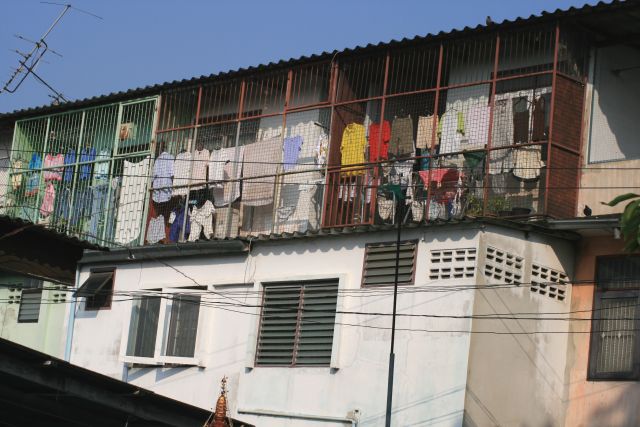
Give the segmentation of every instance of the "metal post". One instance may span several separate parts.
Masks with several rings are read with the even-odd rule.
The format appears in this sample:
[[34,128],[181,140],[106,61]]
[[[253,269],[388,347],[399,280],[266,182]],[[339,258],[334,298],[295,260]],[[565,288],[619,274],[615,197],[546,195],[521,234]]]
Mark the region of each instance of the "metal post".
[[400,252],[401,230],[403,219],[403,204],[398,198],[396,207],[397,213],[397,229],[396,254],[394,280],[393,309],[389,360],[388,381],[385,426],[390,427],[391,422],[393,387],[395,356],[394,349],[397,303],[398,283]]
[[438,61],[437,82],[436,82],[433,117],[431,141],[431,145],[429,149],[429,166],[427,176],[427,198],[424,209],[425,209],[425,217],[427,221],[431,219],[430,216],[431,190],[431,172],[433,168],[433,164],[435,159],[435,142],[437,137],[437,133],[439,109],[439,103],[441,87],[441,80],[443,64],[443,55],[444,47],[441,42],[439,46]]
[[560,28],[559,23],[556,23],[555,28],[554,51],[551,96],[551,102],[549,118],[549,132],[547,144],[547,151],[545,184],[544,203],[544,213],[547,217],[549,212],[548,205],[549,188],[550,180],[550,175],[553,171],[553,167],[551,162],[552,158],[553,144],[554,124],[555,106],[556,102],[558,63],[560,36]]
[[489,103],[489,116],[488,131],[485,160],[485,168],[483,176],[483,203],[482,214],[483,216],[487,215],[487,210],[489,195],[490,185],[489,181],[490,177],[489,173],[491,156],[493,152],[491,151],[493,142],[492,140],[494,116],[496,87],[497,83],[497,76],[499,68],[499,60],[501,40],[499,32],[496,35],[493,70],[492,74],[491,89]]

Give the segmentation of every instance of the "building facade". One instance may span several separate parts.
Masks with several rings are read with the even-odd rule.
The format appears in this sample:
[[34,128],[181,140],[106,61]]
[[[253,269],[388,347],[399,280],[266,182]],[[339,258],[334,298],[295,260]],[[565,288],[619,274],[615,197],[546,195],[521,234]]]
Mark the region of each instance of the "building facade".
[[[638,34],[639,1],[611,2],[486,26],[335,52],[1,116],[12,135],[2,212],[110,248],[85,253],[78,268],[75,295],[66,314],[65,355],[70,362],[209,410],[213,404],[221,377],[229,376],[229,413],[258,426],[381,425],[384,415],[394,281],[399,282],[393,425],[637,425],[638,342],[635,305],[640,274],[635,257],[623,253],[618,221],[622,207],[608,208],[601,203],[637,188]],[[395,242],[398,223],[402,226],[400,246]]]

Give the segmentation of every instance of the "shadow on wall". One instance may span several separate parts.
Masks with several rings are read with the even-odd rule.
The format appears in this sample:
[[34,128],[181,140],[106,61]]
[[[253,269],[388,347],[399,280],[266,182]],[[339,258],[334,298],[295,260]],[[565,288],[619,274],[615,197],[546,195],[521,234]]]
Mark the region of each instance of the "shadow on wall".
[[[417,411],[426,414],[425,418],[403,425],[412,427],[421,426],[439,425],[441,422],[444,425],[460,425],[463,417],[463,410],[454,410],[441,414],[438,408],[443,412],[450,408],[453,402],[446,400],[449,399],[459,400],[459,394],[463,393],[464,386],[450,388],[422,399],[407,403],[401,406],[395,406],[392,415],[394,418],[400,416],[409,411],[416,413]],[[362,427],[379,426],[384,424],[385,416],[385,412],[381,412],[361,419],[358,425]]]

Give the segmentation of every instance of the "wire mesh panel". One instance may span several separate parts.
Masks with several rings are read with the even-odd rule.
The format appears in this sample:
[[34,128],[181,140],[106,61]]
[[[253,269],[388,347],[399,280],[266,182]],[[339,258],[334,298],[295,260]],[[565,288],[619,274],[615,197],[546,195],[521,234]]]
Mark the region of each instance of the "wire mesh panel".
[[495,55],[495,50],[496,40],[495,36],[461,39],[451,41],[444,44],[443,49],[443,57],[441,81],[441,86],[450,86],[487,81],[491,79]]
[[46,137],[49,124],[48,119],[44,118],[16,122],[15,133],[11,156],[11,172],[10,176],[11,190],[9,194],[8,213],[13,216],[37,222],[38,218],[37,198],[41,184],[41,178],[42,158],[45,148]]
[[375,201],[374,182],[377,178],[376,166],[368,165],[366,159],[368,134],[371,123],[380,123],[380,103],[378,100],[342,105],[334,109],[331,144],[329,156],[329,169],[327,182],[324,226],[331,226],[363,224],[372,223]]
[[279,114],[284,110],[286,97],[288,77],[288,72],[274,72],[253,76],[246,80],[246,89],[242,117],[246,118],[266,115]]
[[297,68],[293,70],[293,74],[288,104],[288,108],[293,108],[323,103],[327,102],[329,97],[329,88],[331,73],[331,62],[322,62],[324,63],[314,64]]
[[[162,97],[162,109],[158,121],[158,130],[166,130],[186,127],[195,125],[198,97],[199,90],[196,86],[191,88],[183,89],[165,92]],[[126,123],[126,118],[123,122]]]
[[337,101],[345,101],[362,100],[382,95],[384,83],[385,56],[380,54],[379,55],[351,58],[339,61],[339,71],[337,83]]
[[277,197],[276,212],[276,232],[301,232],[319,228],[324,186],[324,178],[328,145],[328,137],[330,126],[330,109],[326,108],[288,114],[286,120],[285,137],[283,141],[283,161],[278,178],[276,193]]
[[390,58],[388,79],[387,94],[396,94],[430,89],[435,88],[437,84],[439,56],[440,49],[438,45],[422,45],[399,49],[392,49],[390,53]]
[[579,81],[583,80],[587,73],[589,50],[589,45],[585,31],[576,31],[569,27],[563,26],[561,29],[558,50],[558,62],[557,66],[558,72],[562,73]]
[[514,31],[510,31],[501,35],[497,77],[503,77],[514,76],[532,73],[551,71],[553,67],[555,44],[555,26],[545,25]]
[[[15,153],[27,153],[30,158],[28,163],[22,160],[23,154],[14,155],[15,170],[20,167],[21,173],[11,180],[15,188],[11,195],[15,206],[13,214],[105,246],[114,244],[112,239],[118,237],[118,243],[139,243],[134,238],[139,238],[148,177],[148,156],[155,116],[155,99],[122,104],[115,104],[67,113],[59,114],[37,120],[18,121],[14,141]],[[115,226],[120,206],[134,204],[135,218],[121,219],[121,224],[127,223],[128,230],[115,233]],[[130,194],[124,191],[125,198],[130,196],[136,198],[137,202],[121,199],[123,185],[129,185],[133,178],[138,184]],[[127,163],[145,162],[146,167],[129,170],[123,166]]]
[[241,92],[241,82],[236,80],[215,84],[203,85],[198,122],[201,125],[236,120],[238,111]]

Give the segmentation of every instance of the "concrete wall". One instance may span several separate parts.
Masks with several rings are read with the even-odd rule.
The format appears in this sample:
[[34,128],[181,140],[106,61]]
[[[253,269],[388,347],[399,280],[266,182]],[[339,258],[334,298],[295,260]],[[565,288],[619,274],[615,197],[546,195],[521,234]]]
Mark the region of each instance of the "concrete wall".
[[[71,362],[150,389],[156,392],[206,408],[213,407],[222,375],[229,376],[231,414],[261,426],[344,425],[349,412],[359,409],[361,426],[379,426],[384,422],[390,330],[391,319],[387,316],[338,315],[334,341],[332,368],[293,368],[253,367],[260,308],[241,308],[242,314],[210,307],[201,307],[201,314],[205,319],[199,333],[207,339],[201,367],[126,367],[122,357],[131,309],[131,301],[119,301],[117,296],[111,309],[91,312],[84,311],[81,303],[76,316]],[[390,313],[392,297],[389,288],[372,292],[360,291],[361,275],[365,242],[394,241],[394,232],[273,243],[255,244],[249,257],[196,258],[171,260],[170,264],[216,292],[234,289],[237,297],[251,305],[261,293],[261,282],[338,277],[341,289],[354,292],[339,295],[338,310]],[[470,320],[400,317],[396,327],[415,331],[398,331],[396,337],[396,376],[394,398],[394,425],[423,425],[456,426],[462,423],[469,343]],[[412,230],[403,237],[419,239],[416,278],[412,289],[421,291],[401,294],[398,301],[399,313],[416,314],[471,315],[473,304],[473,292],[447,292],[429,288],[451,285],[474,285],[475,279],[432,281],[428,278],[429,250],[439,248],[477,248],[477,230],[454,230],[448,227],[436,231]],[[116,291],[139,290],[169,286],[192,286],[193,282],[166,265],[148,262],[117,266],[115,285]],[[344,421],[325,422],[299,418],[294,414],[335,417]],[[259,415],[266,411],[274,412],[289,418]],[[89,269],[82,268],[81,282],[88,277]],[[460,332],[428,332],[424,331],[452,330]],[[369,327],[351,326],[360,323]]]
[[[391,313],[392,289],[362,290],[360,286],[365,243],[395,241],[394,231],[325,238],[254,243],[250,255],[169,260],[170,266],[149,260],[117,265],[115,287],[117,294],[111,309],[87,312],[80,303],[76,316],[71,362],[204,408],[212,408],[223,374],[229,377],[229,406],[232,415],[260,426],[333,426],[349,424],[349,414],[359,413],[359,426],[380,426],[384,421],[391,319],[387,316],[337,313],[331,367],[311,368],[256,367],[254,363],[259,322],[262,282],[328,278],[340,278],[339,312]],[[521,321],[471,323],[471,314],[562,310],[565,304],[532,294],[527,287],[475,292],[476,284],[486,282],[477,276],[458,279],[433,278],[432,250],[467,249],[476,251],[477,266],[483,271],[483,247],[489,244],[526,257],[524,271],[529,271],[531,260],[570,274],[571,254],[569,243],[500,228],[448,227],[406,230],[403,239],[418,239],[415,285],[400,290],[397,312],[422,316],[399,316],[397,323],[393,425],[429,425],[446,426],[502,424],[515,426],[519,420],[531,420],[535,426],[547,421],[555,425],[564,418],[562,412],[566,335],[514,336],[469,335],[472,326],[475,331],[561,330],[564,325]],[[127,366],[124,354],[132,302],[120,292],[194,285],[183,273],[211,290],[206,299],[229,302],[213,292],[231,292],[245,307],[202,306],[198,340],[203,342],[199,366]],[[80,281],[87,279],[90,266],[82,267]],[[427,315],[462,316],[458,318],[423,317]]]
[[[569,286],[563,302],[531,291],[532,287],[531,264],[535,263],[571,275],[573,263],[571,243],[557,239],[543,238],[518,231],[507,233],[483,233],[480,240],[481,255],[489,246],[524,259],[521,287],[495,288],[501,281],[483,274],[479,275],[479,283],[488,287],[477,290],[474,302],[474,315],[500,315],[502,319],[484,319],[474,318],[469,360],[469,369],[465,405],[465,426],[556,426],[562,424],[567,388],[565,372],[568,322],[537,319],[536,313],[563,312],[568,310],[571,290]],[[480,256],[479,271],[483,272],[487,261],[485,257]],[[509,317],[523,317],[527,318],[515,320]]]
[[68,302],[58,302],[61,294],[60,290],[54,289],[57,285],[47,282],[42,283],[47,290],[43,290],[38,323],[18,323],[19,304],[8,304],[9,296],[20,295],[20,291],[11,291],[9,287],[3,285],[7,283],[16,283],[9,274],[0,273],[0,319],[2,323],[0,327],[0,337],[48,354],[60,358],[64,358],[64,351],[68,305]]
[[601,204],[610,201],[617,195],[636,191],[640,184],[640,146],[637,141],[640,130],[640,96],[640,69],[623,70],[636,65],[640,62],[640,54],[634,49],[619,45],[593,51],[591,57],[590,80],[588,85],[585,116],[583,154],[584,159],[579,196],[579,211],[581,215],[584,205],[588,205],[595,215],[621,212],[624,205],[613,208]]
[[[587,381],[591,325],[590,321],[571,322],[571,332],[567,356],[567,373],[570,386],[565,426],[572,427],[609,426],[613,427],[636,426],[640,424],[640,384],[635,381]],[[575,270],[575,280],[582,283],[574,286],[572,294],[571,311],[587,311],[579,317],[589,318],[593,306],[595,269],[596,256],[618,254],[622,253],[623,241],[600,236],[586,239],[580,245]]]

